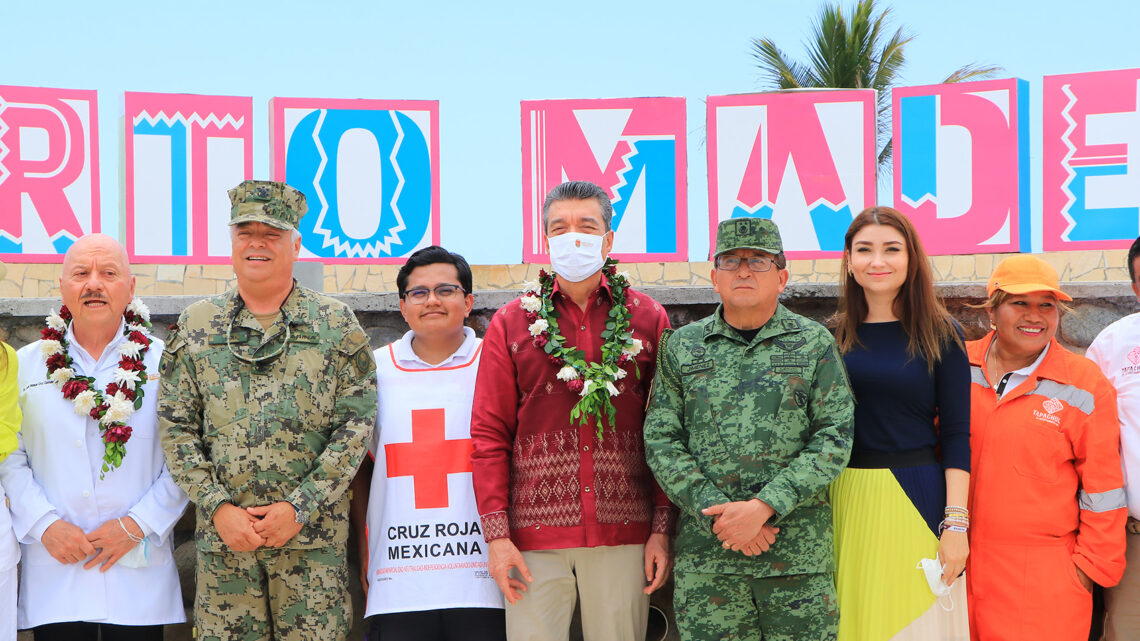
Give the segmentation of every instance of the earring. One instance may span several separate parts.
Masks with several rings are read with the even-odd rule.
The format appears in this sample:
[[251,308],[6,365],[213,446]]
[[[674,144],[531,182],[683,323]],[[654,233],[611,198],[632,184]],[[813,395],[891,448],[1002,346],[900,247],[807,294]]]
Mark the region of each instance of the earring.
[[990,329],[995,331],[997,330],[997,326],[992,321],[990,324]]

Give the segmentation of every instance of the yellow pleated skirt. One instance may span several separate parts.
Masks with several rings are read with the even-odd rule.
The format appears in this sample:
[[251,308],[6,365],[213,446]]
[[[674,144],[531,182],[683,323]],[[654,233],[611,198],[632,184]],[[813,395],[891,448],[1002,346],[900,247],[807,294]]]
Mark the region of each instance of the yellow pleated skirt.
[[889,469],[856,469],[848,468],[834,481],[830,489],[834,520],[837,589],[840,613],[839,641],[969,641],[965,578],[960,576],[953,584],[949,595],[936,599],[928,586],[924,573],[916,567],[922,558],[937,558],[938,540]]

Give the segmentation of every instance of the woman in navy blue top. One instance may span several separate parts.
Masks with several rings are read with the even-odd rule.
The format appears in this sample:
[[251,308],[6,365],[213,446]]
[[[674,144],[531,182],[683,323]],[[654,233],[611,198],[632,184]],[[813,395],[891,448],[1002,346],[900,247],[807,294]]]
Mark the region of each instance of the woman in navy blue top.
[[[832,485],[841,641],[879,641],[905,639],[969,639],[964,581],[959,580],[968,553],[966,508],[969,479],[969,369],[960,329],[934,293],[931,266],[913,226],[905,216],[890,207],[874,207],[857,215],[846,234],[842,265],[843,279],[835,336],[847,366],[856,401],[854,443],[850,465]],[[942,563],[941,580],[950,587],[948,596],[937,598],[919,565],[924,557]]]

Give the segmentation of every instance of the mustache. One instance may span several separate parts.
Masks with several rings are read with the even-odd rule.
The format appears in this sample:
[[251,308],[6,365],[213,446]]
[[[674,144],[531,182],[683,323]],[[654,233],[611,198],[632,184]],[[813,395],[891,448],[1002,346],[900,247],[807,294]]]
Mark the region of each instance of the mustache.
[[108,299],[104,294],[95,292],[86,292],[80,297],[80,301],[83,302],[88,300],[92,300],[107,301]]

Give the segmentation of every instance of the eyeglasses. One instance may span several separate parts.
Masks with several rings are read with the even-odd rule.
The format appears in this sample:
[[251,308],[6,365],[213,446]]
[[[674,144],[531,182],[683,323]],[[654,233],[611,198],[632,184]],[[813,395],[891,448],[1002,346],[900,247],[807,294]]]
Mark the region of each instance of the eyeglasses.
[[460,285],[446,283],[437,285],[433,290],[425,287],[406,290],[404,294],[404,299],[411,304],[423,304],[427,302],[432,291],[438,300],[443,301],[450,301],[464,296],[466,292]]
[[775,264],[775,259],[770,257],[762,256],[754,256],[746,258],[734,255],[722,255],[716,257],[714,262],[716,269],[724,271],[737,271],[746,260],[748,269],[753,272],[766,272],[772,269]]
[[288,347],[291,336],[291,322],[283,307],[281,310],[282,318],[285,328],[285,333],[284,338],[279,348],[275,351],[266,355],[253,357],[244,355],[235,350],[232,335],[235,321],[241,308],[239,306],[232,316],[226,334],[226,343],[232,355],[243,362],[253,365],[265,365],[271,362],[280,356]]

